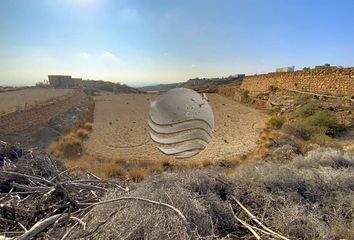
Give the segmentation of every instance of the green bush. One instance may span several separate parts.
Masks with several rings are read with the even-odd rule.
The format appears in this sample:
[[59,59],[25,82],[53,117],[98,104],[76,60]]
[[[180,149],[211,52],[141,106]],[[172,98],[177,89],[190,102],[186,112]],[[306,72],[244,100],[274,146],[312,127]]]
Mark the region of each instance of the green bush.
[[304,119],[305,123],[306,123],[309,125],[315,126],[322,127],[326,128],[326,130],[333,128],[335,128],[338,124],[335,116],[332,112],[328,111],[314,111],[316,112],[312,115]]
[[285,126],[284,125],[284,129],[289,133],[304,140],[310,140],[310,138],[317,134],[321,134],[324,135],[333,132],[338,127],[337,121],[333,113],[326,111],[315,111],[313,115],[296,121]]
[[328,146],[332,144],[333,143],[333,139],[330,137],[324,134],[320,133],[317,133],[315,134],[310,137],[310,141],[314,143],[318,144],[322,146]]
[[316,107],[314,103],[312,102],[308,102],[310,103],[307,103],[303,105],[296,110],[296,115],[301,117],[305,117],[310,116],[313,114],[314,114]]
[[284,124],[286,122],[286,118],[282,116],[276,116],[272,117],[269,121],[270,125],[271,123],[272,128],[276,129],[280,129]]

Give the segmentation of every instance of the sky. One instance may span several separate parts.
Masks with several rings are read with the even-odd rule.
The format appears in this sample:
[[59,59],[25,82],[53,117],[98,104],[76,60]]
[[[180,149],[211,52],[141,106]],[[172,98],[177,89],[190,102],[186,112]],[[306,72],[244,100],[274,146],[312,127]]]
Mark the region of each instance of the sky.
[[240,73],[251,74],[270,72],[276,68],[295,65],[296,69],[327,63],[344,66],[354,66],[354,1],[349,0],[186,0],[19,0],[0,0],[0,85],[12,85],[17,86],[30,85],[46,79],[48,74],[60,74],[87,79],[99,79],[139,86],[161,83],[181,82],[196,77],[221,77]]

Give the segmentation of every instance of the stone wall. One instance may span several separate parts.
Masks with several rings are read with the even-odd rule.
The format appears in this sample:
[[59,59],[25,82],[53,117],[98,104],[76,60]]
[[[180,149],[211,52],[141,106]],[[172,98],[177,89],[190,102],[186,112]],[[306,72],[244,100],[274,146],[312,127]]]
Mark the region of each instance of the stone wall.
[[330,68],[326,69],[317,69],[293,72],[273,73],[249,76],[245,77],[241,85],[241,89],[249,90],[251,95],[255,95],[269,90],[270,86],[275,86],[282,89],[316,93],[328,94],[338,96],[354,96],[354,68]]
[[81,78],[72,78],[71,76],[59,75],[48,75],[48,78],[50,86],[56,88],[76,88],[81,87],[83,86]]
[[0,116],[0,134],[7,134],[23,130],[36,125],[42,124],[47,122],[54,117],[69,110],[73,107],[78,106],[85,97],[85,95],[82,90],[75,90],[72,94],[68,95],[65,99],[60,100],[54,99],[54,100],[43,105],[39,105],[34,107],[17,112],[13,112],[6,115]]

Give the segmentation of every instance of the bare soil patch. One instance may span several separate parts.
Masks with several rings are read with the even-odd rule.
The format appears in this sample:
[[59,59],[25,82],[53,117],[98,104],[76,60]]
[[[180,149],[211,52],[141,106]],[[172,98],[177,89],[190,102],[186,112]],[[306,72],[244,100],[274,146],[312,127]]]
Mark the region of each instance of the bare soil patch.
[[[113,157],[135,161],[174,160],[174,157],[163,155],[155,146],[148,136],[149,129],[147,123],[150,102],[156,97],[156,95],[146,94],[120,94],[116,95],[109,93],[102,93],[102,95],[96,97],[96,105],[94,115],[94,121],[93,130],[90,134],[88,139],[84,144],[84,149],[86,153],[103,158],[111,158]],[[232,159],[239,155],[249,152],[257,146],[256,141],[261,130],[264,126],[267,118],[267,114],[255,109],[248,107],[226,98],[217,94],[208,94],[209,101],[214,112],[215,122],[215,130],[212,140],[204,151],[192,159],[216,161]]]

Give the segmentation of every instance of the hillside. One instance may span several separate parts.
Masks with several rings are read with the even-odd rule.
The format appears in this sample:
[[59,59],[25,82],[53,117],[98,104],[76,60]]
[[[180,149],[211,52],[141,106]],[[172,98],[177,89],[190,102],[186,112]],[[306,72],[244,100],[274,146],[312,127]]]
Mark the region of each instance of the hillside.
[[134,88],[128,86],[124,84],[109,82],[110,81],[96,80],[83,80],[83,84],[84,86],[90,94],[90,95],[94,95],[91,93],[94,93],[98,91],[106,91],[118,93],[136,93],[140,92],[140,91]]
[[232,84],[240,85],[242,81],[244,76],[243,75],[239,75],[237,76],[231,76],[224,78],[199,78],[189,79],[189,80],[185,82],[166,84],[162,84],[137,88],[141,91],[156,91],[160,92],[167,91],[173,88],[180,87],[182,87],[192,89],[199,92],[208,92],[212,93],[217,91],[218,86]]

